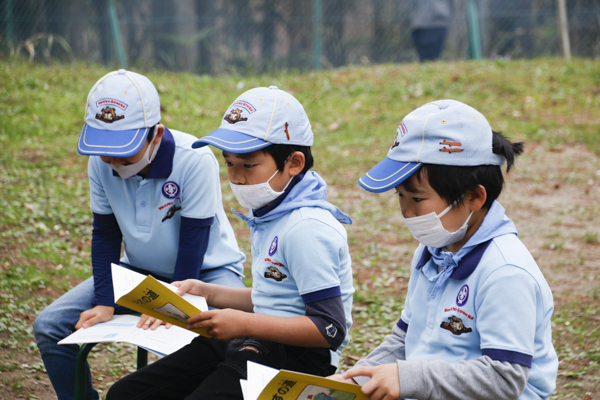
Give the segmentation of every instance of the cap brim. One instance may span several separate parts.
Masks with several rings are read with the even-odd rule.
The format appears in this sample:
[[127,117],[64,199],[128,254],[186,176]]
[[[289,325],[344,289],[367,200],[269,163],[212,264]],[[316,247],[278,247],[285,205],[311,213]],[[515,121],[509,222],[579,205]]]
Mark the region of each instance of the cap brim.
[[84,155],[94,155],[116,157],[129,157],[138,153],[142,147],[150,129],[144,128],[121,131],[110,131],[93,128],[86,123],[82,130],[78,144],[78,153]]
[[261,149],[271,145],[272,143],[243,133],[226,129],[217,129],[217,130],[202,138],[192,144],[192,148],[198,148],[208,145],[212,145],[222,150],[233,153],[247,153]]
[[389,190],[398,185],[407,179],[422,166],[422,163],[395,161],[387,157],[379,163],[364,176],[358,180],[358,185],[370,192],[379,193]]

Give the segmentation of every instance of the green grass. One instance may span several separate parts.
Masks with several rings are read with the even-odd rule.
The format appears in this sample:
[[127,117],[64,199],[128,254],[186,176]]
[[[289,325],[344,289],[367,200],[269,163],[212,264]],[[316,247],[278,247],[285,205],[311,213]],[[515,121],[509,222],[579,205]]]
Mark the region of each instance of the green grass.
[[[330,200],[350,214],[357,223],[348,229],[356,282],[353,340],[345,355],[364,356],[390,331],[402,308],[414,242],[404,226],[390,234],[400,219],[394,196],[370,196],[356,187],[356,180],[386,154],[400,120],[409,112],[428,101],[444,98],[460,99],[483,112],[494,129],[502,131],[512,138],[537,143],[550,151],[577,143],[600,155],[600,61],[543,59],[539,60],[438,63],[419,65],[384,65],[299,74],[281,73],[269,76],[203,76],[152,71],[145,73],[160,91],[163,124],[201,137],[218,127],[226,107],[242,92],[252,87],[275,85],[294,94],[306,108],[315,134],[315,169],[331,184]],[[84,64],[39,66],[25,62],[0,63],[0,348],[4,349],[0,362],[0,372],[22,368],[11,359],[27,353],[34,360],[26,370],[35,375],[43,371],[31,331],[32,320],[48,303],[91,273],[90,260],[91,216],[87,178],[87,157],[77,156],[76,145],[82,125],[88,90],[108,69]],[[569,303],[557,312],[554,323],[557,334],[567,338],[557,349],[570,368],[562,371],[569,384],[578,384],[592,373],[597,379],[600,360],[597,323],[593,325],[596,305],[588,300],[585,304]],[[103,383],[133,367],[120,360],[122,354],[131,354],[133,350],[114,345],[115,356],[103,373]],[[250,255],[249,233],[245,223],[229,214],[243,251]],[[560,231],[546,232],[545,248],[564,251]],[[237,205],[224,180],[223,192],[226,211]],[[590,246],[598,243],[598,232],[590,230],[578,238]],[[22,380],[1,381],[19,393]],[[341,368],[347,368],[355,361],[344,357]],[[559,387],[560,396],[578,391]]]

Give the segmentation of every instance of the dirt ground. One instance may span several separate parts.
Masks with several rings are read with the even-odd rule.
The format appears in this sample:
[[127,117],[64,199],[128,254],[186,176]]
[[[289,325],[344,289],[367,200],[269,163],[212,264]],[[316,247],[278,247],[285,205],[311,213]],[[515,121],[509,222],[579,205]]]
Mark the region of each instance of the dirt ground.
[[[521,238],[539,264],[554,293],[556,313],[580,303],[582,308],[597,300],[600,289],[600,252],[598,216],[600,209],[600,158],[589,152],[582,146],[566,146],[551,150],[540,144],[528,146],[525,154],[518,160],[515,170],[508,175],[506,188],[500,199],[508,214],[516,224]],[[23,356],[16,360],[22,367],[11,371],[1,371],[0,399],[29,398],[48,400],[56,398],[46,374],[40,369],[40,356]],[[565,372],[579,369],[578,360],[561,360],[561,370],[557,383],[557,390],[553,398],[570,398],[591,399],[600,398],[600,373],[597,368],[574,380],[573,375]],[[109,347],[95,353],[91,362],[94,377],[102,379],[95,382],[106,394],[106,387],[116,379],[111,373],[111,365],[115,363],[126,363],[132,370],[135,358],[133,350],[129,348],[119,353]],[[556,347],[564,346],[572,337],[568,330],[556,325],[552,331]],[[19,394],[1,382],[8,382],[17,376],[25,377],[20,383],[23,389]],[[600,319],[600,313],[584,317],[596,327]],[[3,353],[9,349],[0,349]]]

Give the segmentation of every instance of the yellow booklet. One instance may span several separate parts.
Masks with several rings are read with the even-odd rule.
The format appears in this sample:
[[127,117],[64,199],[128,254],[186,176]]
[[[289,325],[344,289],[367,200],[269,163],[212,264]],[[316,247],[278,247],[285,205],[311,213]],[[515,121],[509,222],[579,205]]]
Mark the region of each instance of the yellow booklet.
[[[146,276],[113,263],[111,266],[115,303],[141,313],[151,316],[180,327],[186,328],[188,318],[208,309],[205,297],[192,295],[187,293],[180,297],[176,292],[177,288],[174,286],[156,279],[150,275]],[[212,337],[206,333],[206,329],[192,329],[192,331],[207,337]]]
[[352,384],[335,381],[322,377],[284,370],[278,370],[248,361],[248,379],[240,381],[242,389],[244,400],[369,400],[361,391],[361,386]]

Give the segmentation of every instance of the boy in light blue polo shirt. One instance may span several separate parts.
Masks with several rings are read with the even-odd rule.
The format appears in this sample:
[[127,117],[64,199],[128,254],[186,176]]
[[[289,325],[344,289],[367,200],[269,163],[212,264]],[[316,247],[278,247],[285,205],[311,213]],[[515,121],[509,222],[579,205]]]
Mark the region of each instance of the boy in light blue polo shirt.
[[[129,71],[121,70],[109,73],[98,81],[89,93],[85,116],[85,122],[78,145],[78,153],[89,156],[88,170],[93,217],[92,252],[93,276],[55,301],[38,316],[34,324],[34,333],[47,371],[59,399],[73,399],[75,362],[78,349],[77,345],[57,345],[59,341],[77,329],[110,320],[114,314],[129,311],[114,304],[110,263],[119,263],[137,271],[167,281],[195,278],[221,285],[245,287],[241,279],[245,257],[239,250],[234,234],[222,206],[218,163],[212,152],[206,149],[193,150],[190,146],[198,139],[191,135],[167,128],[160,123],[160,101],[155,87],[146,77]],[[156,329],[162,322],[143,316],[139,327]],[[88,375],[87,398],[99,398]],[[122,241],[124,245],[124,256],[120,259]]]
[[250,210],[248,216],[236,213],[251,227],[253,288],[243,289],[217,287],[194,279],[173,284],[180,286],[180,293],[188,292],[206,297],[208,304],[220,309],[201,313],[188,320],[189,328],[205,327],[214,339],[200,337],[179,351],[124,378],[111,387],[106,399],[145,398],[201,399],[206,400],[243,399],[239,379],[246,379],[247,360],[278,368],[325,376],[336,370],[341,349],[348,343],[353,289],[351,264],[346,233],[341,223],[351,223],[350,218],[326,200],[326,184],[317,173],[309,170],[313,164],[311,149],[313,136],[309,121],[301,105],[293,96],[273,86],[253,89],[241,95],[227,110],[219,129],[197,142],[194,147],[213,145],[222,150],[232,191],[242,206]]
[[534,259],[518,238],[515,226],[497,200],[503,185],[501,166],[507,162],[507,172],[523,149],[523,143],[511,143],[501,134],[493,131],[484,116],[473,108],[454,100],[440,100],[425,105],[408,114],[402,121],[387,157],[358,181],[365,190],[378,193],[395,188],[399,197],[401,212],[411,233],[421,243],[414,255],[404,309],[397,324],[381,345],[349,371],[333,378],[363,384],[362,391],[371,398],[486,399],[546,399],[554,391],[558,361],[551,339],[552,293]]

